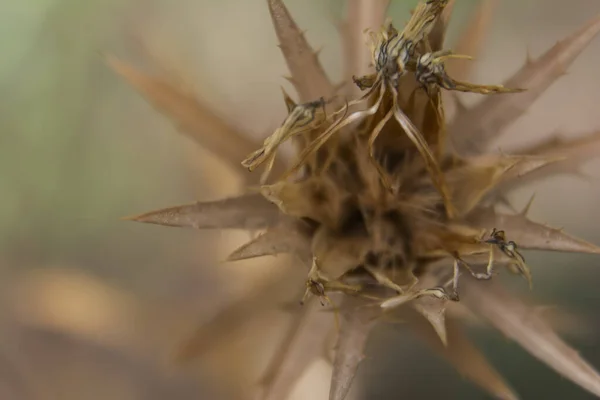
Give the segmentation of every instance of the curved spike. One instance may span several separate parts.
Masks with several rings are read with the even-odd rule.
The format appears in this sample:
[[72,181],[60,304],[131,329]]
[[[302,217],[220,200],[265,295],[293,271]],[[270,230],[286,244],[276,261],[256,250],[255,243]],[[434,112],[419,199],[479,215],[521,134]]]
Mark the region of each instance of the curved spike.
[[[490,28],[492,15],[495,9],[498,4],[498,0],[481,0],[478,8],[470,18],[466,27],[461,34],[457,44],[453,47],[456,54],[464,54],[476,58],[482,48],[482,45]],[[471,74],[474,63],[463,60],[458,60],[454,59],[447,62],[446,68],[450,76],[457,80],[467,80]]]
[[448,344],[448,336],[446,326],[446,321],[445,314],[447,302],[436,299],[425,298],[415,300],[412,304],[416,311],[424,317],[431,325],[441,341],[445,348]]
[[327,76],[313,50],[296,24],[282,0],[267,0],[269,9],[277,36],[279,40],[281,49],[293,79],[292,82],[298,93],[301,102],[307,102],[317,99],[322,96],[329,98],[334,94],[334,88]]
[[287,224],[270,228],[265,232],[249,242],[244,244],[228,256],[227,261],[235,261],[270,255],[275,255],[283,253],[288,253],[300,255],[302,259],[310,262],[310,236],[296,227]]
[[289,114],[290,113],[292,112],[295,107],[296,109],[297,104],[289,95],[282,86],[281,88],[284,99],[285,104]]
[[243,195],[243,196],[208,202],[199,202],[191,204],[161,209],[135,216],[124,218],[125,220],[176,227],[190,227],[198,229],[261,229],[277,224],[280,219],[280,213],[277,207],[258,194]]
[[531,221],[521,214],[510,215],[497,213],[493,209],[487,208],[477,210],[468,219],[469,223],[478,228],[490,230],[493,228],[506,231],[507,236],[521,248],[528,249],[596,254],[600,254],[600,247],[562,232],[562,230],[550,227]]
[[[173,121],[180,130],[193,140],[219,157],[239,171],[239,162],[261,145],[248,137],[242,132],[236,130],[195,98],[167,81],[144,73],[117,59],[109,56],[106,60],[111,69],[121,76],[161,112]],[[245,174],[246,179],[255,179],[251,174]],[[278,164],[275,168],[279,171],[283,170],[282,165]]]
[[456,151],[463,155],[480,153],[485,150],[489,143],[500,135],[501,131],[521,116],[536,99],[561,76],[568,67],[600,31],[600,14],[589,21],[580,29],[554,46],[532,63],[526,64],[503,85],[507,87],[522,87],[528,89],[524,93],[486,97],[482,102],[465,112],[457,115],[449,128],[450,134]]
[[[360,362],[364,359],[364,351],[368,337],[376,322],[375,318],[380,314],[381,310],[364,308],[362,309],[353,309],[342,320],[334,358],[329,400],[344,400],[349,392]],[[343,301],[345,302],[355,300],[350,298]]]
[[516,298],[505,291],[493,281],[475,281],[469,277],[463,280],[461,292],[464,301],[472,311],[485,319],[509,338],[517,342],[530,353],[556,371],[596,396],[600,396],[600,375],[572,348],[561,339],[539,316],[536,312]]
[[448,345],[444,346],[440,341],[437,334],[431,328],[426,321],[413,315],[409,322],[409,326],[416,330],[418,338],[430,346],[462,375],[489,393],[495,398],[509,400],[518,399],[517,395],[504,380],[502,377],[488,361],[485,357],[474,345],[464,332],[461,324],[457,321],[451,318],[447,320],[446,326],[448,334]]
[[527,216],[535,199],[535,194],[534,192],[530,198],[530,199],[522,210],[522,211],[519,212],[519,216],[520,215],[524,217],[528,217]]

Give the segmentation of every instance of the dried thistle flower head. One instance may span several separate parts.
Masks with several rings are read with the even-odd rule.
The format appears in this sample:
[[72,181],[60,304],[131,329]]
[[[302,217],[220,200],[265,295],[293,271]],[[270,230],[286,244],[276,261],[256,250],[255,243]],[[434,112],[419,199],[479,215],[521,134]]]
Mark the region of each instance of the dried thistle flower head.
[[[572,169],[596,154],[600,137],[596,134],[568,143],[546,143],[513,155],[485,153],[487,143],[524,112],[543,91],[553,83],[600,30],[599,16],[536,59],[529,62],[503,85],[482,85],[462,81],[467,70],[444,65],[449,58],[470,58],[459,53],[477,46],[463,39],[457,54],[442,46],[454,1],[442,0],[421,0],[408,23],[401,30],[383,21],[388,1],[348,1],[348,19],[342,27],[350,84],[341,87],[340,96],[281,0],[268,0],[268,7],[300,100],[296,102],[283,92],[289,114],[280,127],[259,146],[252,143],[190,97],[165,81],[145,75],[112,58],[111,66],[203,145],[233,164],[251,169],[264,168],[259,191],[212,203],[199,203],[159,210],[131,218],[137,221],[174,226],[227,229],[262,229],[263,233],[231,254],[230,261],[291,252],[306,269],[305,282],[298,282],[298,299],[308,300],[264,381],[264,399],[285,399],[296,377],[318,354],[331,326],[318,311],[314,297],[329,304],[331,293],[341,293],[339,306],[342,317],[335,354],[330,399],[344,399],[350,388],[368,335],[376,322],[391,314],[400,315],[466,376],[498,398],[517,398],[513,391],[463,334],[458,318],[446,318],[445,311],[454,304],[469,308],[544,362],[585,389],[600,396],[600,376],[523,303],[503,292],[493,277],[505,269],[524,277],[531,287],[533,279],[520,249],[600,253],[598,247],[526,218],[528,207],[519,214],[502,214],[494,208],[506,192],[535,178]],[[445,91],[473,92],[487,96],[476,107],[460,110],[454,120],[446,121],[442,96]],[[278,147],[286,140],[293,140],[298,153],[288,168],[275,160]],[[362,45],[362,26],[383,26],[372,35],[370,48]],[[489,12],[489,2],[483,1],[473,26]],[[365,50],[374,69],[365,75]],[[373,20],[359,20],[365,15],[373,16]],[[278,176],[268,184],[272,171]],[[468,28],[469,36],[480,36]]]

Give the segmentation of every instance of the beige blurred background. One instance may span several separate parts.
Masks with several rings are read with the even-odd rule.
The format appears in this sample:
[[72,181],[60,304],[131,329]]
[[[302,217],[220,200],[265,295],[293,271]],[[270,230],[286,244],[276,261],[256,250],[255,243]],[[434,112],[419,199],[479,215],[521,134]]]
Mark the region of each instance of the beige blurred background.
[[[186,367],[173,363],[173,353],[196,326],[276,272],[271,259],[231,264],[219,262],[249,235],[238,232],[215,233],[141,225],[118,220],[122,216],[197,200],[209,200],[238,193],[241,188],[234,172],[184,137],[103,63],[102,54],[113,54],[144,69],[165,72],[256,138],[262,138],[281,121],[284,111],[279,85],[289,88],[282,77],[286,74],[264,0],[3,0],[0,4],[0,263],[0,399],[226,399],[243,394],[266,359],[263,344],[278,337],[282,315],[257,315],[241,334],[229,335],[205,357]],[[598,0],[501,0],[492,24],[486,49],[477,60],[475,82],[500,82],[524,63],[528,51],[534,58],[600,10]],[[385,327],[375,336],[360,374],[364,398],[391,399],[405,395],[409,398],[486,398],[403,332],[400,327]],[[600,129],[600,41],[598,37],[562,78],[495,145],[506,150],[559,133],[568,137]],[[531,254],[529,259],[535,278],[535,296],[541,304],[559,304],[588,321],[570,340],[595,365],[600,367],[598,264],[598,257]],[[530,216],[599,244],[600,161],[585,165],[590,181],[558,176],[510,196],[519,209],[534,191],[537,197]],[[498,335],[479,329],[473,334],[524,399],[545,393],[545,398],[587,399],[591,397],[551,372]],[[341,51],[334,23],[343,15],[343,0],[290,0],[286,2],[315,48],[322,47],[321,60],[334,81],[341,78]],[[295,389],[295,399],[326,399],[330,367],[323,361],[315,364]],[[458,0],[449,40],[456,38],[477,0]],[[396,22],[403,22],[416,1],[392,0],[390,14]],[[471,104],[478,98],[467,97],[464,102]]]

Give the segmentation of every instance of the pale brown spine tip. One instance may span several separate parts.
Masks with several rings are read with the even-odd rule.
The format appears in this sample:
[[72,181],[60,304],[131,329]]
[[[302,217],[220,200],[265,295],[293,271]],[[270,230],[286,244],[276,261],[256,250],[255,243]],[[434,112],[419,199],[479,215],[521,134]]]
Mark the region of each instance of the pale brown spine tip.
[[133,221],[140,222],[140,218],[143,217],[143,214],[141,215],[126,216],[119,218],[119,220],[124,221]]

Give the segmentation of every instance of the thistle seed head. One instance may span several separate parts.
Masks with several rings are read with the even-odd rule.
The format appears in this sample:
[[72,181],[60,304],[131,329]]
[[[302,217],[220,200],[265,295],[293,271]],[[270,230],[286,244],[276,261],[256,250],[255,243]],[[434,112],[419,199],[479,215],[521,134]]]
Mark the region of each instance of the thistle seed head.
[[[162,209],[131,218],[141,222],[215,229],[258,229],[264,232],[234,252],[230,260],[286,253],[295,254],[308,273],[297,283],[298,297],[318,297],[322,304],[331,304],[330,292],[343,292],[342,317],[335,356],[330,399],[343,399],[350,389],[367,337],[375,323],[393,313],[407,319],[425,341],[431,344],[464,374],[495,396],[513,399],[516,395],[463,334],[456,317],[446,321],[445,311],[458,303],[479,315],[540,359],[593,394],[600,396],[600,376],[551,330],[527,305],[503,292],[493,276],[505,269],[523,276],[531,286],[532,278],[521,249],[600,253],[600,248],[553,228],[529,220],[526,215],[531,203],[521,213],[503,214],[496,210],[507,192],[534,179],[564,171],[574,172],[583,162],[599,154],[600,136],[596,133],[568,143],[551,141],[512,155],[487,153],[486,145],[552,84],[600,30],[600,17],[593,18],[588,24],[525,66],[503,85],[482,85],[461,81],[467,70],[445,65],[449,58],[471,58],[459,54],[465,49],[475,49],[472,37],[480,38],[485,24],[478,24],[490,11],[491,1],[484,1],[455,54],[443,45],[453,0],[421,0],[408,23],[400,31],[384,21],[387,0],[348,0],[349,17],[374,16],[370,21],[349,20],[343,26],[347,65],[356,66],[365,50],[370,53],[373,72],[362,76],[347,75],[362,92],[335,86],[329,81],[311,48],[281,0],[267,0],[275,28],[300,101],[296,102],[284,92],[288,117],[261,145],[253,143],[187,94],[161,80],[143,74],[111,58],[111,66],[182,127],[183,131],[229,162],[253,170],[264,167],[260,180],[246,174],[249,185],[260,182],[259,190],[234,198]],[[330,328],[307,303],[297,315],[297,328],[287,337],[267,375],[264,399],[284,399],[291,389],[291,382],[306,368]],[[461,108],[453,120],[447,120],[442,93],[455,91],[476,93],[487,96],[472,109]],[[287,165],[275,158],[281,144],[291,139],[298,151]],[[229,312],[237,318],[255,302],[254,297],[233,306]],[[372,28],[370,48],[363,48],[360,32],[365,25]],[[201,342],[211,343],[209,326],[197,335]],[[433,328],[422,329],[423,321]]]

